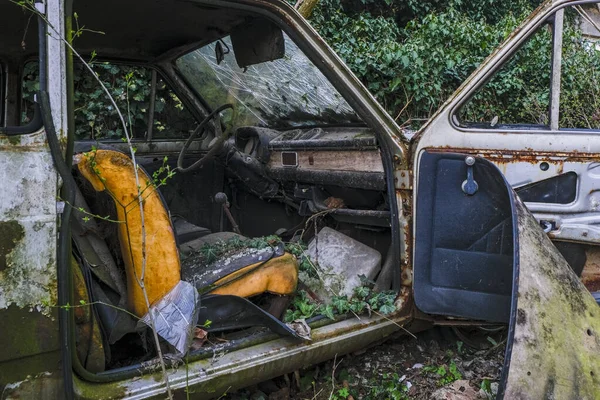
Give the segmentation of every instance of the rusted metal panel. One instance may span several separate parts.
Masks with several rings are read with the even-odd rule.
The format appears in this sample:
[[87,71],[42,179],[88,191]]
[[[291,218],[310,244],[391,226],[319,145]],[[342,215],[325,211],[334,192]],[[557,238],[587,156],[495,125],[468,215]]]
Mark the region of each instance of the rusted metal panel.
[[[28,376],[36,376],[42,372],[55,370],[58,365],[59,338],[57,324],[57,309],[52,307],[57,302],[56,279],[56,200],[57,180],[49,154],[44,150],[43,143],[44,132],[17,138],[0,138],[0,181],[2,185],[0,192],[0,320],[2,324],[0,331],[0,343],[4,345],[0,360],[0,385],[12,383],[5,393],[22,393],[25,399],[24,387],[39,389],[35,397],[39,397],[52,380],[37,381],[34,377],[22,382]],[[10,141],[19,142],[20,146],[11,145]]]
[[582,274],[581,279],[583,283],[590,292],[600,292],[600,247],[594,246],[586,249],[586,262]]
[[395,184],[396,188],[403,190],[408,190],[412,189],[412,182],[413,180],[412,171],[408,170],[395,170]]
[[[46,134],[43,129],[35,133],[14,137],[0,136],[0,181],[2,185],[0,192],[0,320],[5,322],[0,330],[0,342],[5,346],[2,353],[0,371],[0,387],[4,387],[4,395],[25,398],[33,397],[58,398],[61,387],[58,374],[50,373],[59,369],[59,340],[57,314],[57,276],[56,271],[57,213],[57,196],[59,183],[46,140]],[[65,139],[66,104],[64,62],[64,47],[54,31],[49,33],[47,44],[48,59],[54,60],[47,65],[49,90],[52,101],[52,113],[61,140]],[[45,4],[47,19],[63,34],[64,15],[62,11],[63,1],[50,1]],[[41,8],[44,3],[35,3]]]
[[[216,346],[215,357],[190,363],[185,367],[168,371],[171,388],[182,395],[188,390],[192,393],[195,399],[217,398],[222,393],[251,385],[302,368],[367,347],[368,345],[379,341],[398,330],[410,320],[409,316],[398,313],[384,317],[361,317],[360,320],[353,318],[312,330],[312,341],[293,345],[290,339],[282,338],[260,345],[229,353],[221,352]],[[162,395],[166,391],[159,371],[155,374],[142,376],[129,381],[101,384],[90,384],[76,379],[76,388],[78,396],[83,399],[88,398],[92,399],[101,394],[108,398],[117,398],[138,399]]]
[[5,386],[2,392],[2,399],[62,399],[65,395],[60,379],[60,374],[47,372],[43,372],[36,374],[27,376],[27,378],[21,381],[11,383]]
[[503,379],[505,399],[600,399],[600,308],[561,255],[539,227],[537,222],[516,195],[515,210],[517,215],[519,262],[515,268],[510,328]]

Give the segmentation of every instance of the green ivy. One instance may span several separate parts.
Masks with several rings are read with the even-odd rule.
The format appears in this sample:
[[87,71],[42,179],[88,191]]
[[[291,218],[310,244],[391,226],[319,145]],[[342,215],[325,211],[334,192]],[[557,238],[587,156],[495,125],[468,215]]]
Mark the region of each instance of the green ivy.
[[[92,62],[91,65],[97,77],[105,84],[123,115],[126,123],[134,138],[142,138],[146,136],[148,129],[151,89],[151,69],[137,66],[114,64],[103,62]],[[74,71],[74,101],[75,135],[76,139],[113,139],[118,140],[124,137],[123,127],[116,110],[94,76],[81,64],[76,64]],[[154,137],[173,138],[188,137],[195,124],[194,118],[184,107],[182,102],[159,77],[157,81],[153,123]],[[27,122],[33,117],[33,102],[35,93],[39,90],[37,62],[30,62],[25,65],[22,84],[22,124]]]
[[[408,121],[415,129],[438,108],[484,59],[518,24],[533,8],[528,1],[515,2],[512,7],[491,6],[491,1],[481,0],[478,10],[459,1],[408,2],[408,7],[418,16],[400,25],[396,14],[376,15],[369,12],[352,13],[345,10],[340,0],[323,0],[320,7],[313,15],[311,22],[321,34],[393,116],[403,123]],[[498,17],[483,18],[480,14],[489,8],[498,10]],[[396,9],[407,8],[403,1]]]
[[227,240],[220,240],[213,243],[206,243],[197,251],[189,255],[188,257],[193,257],[196,263],[206,265],[211,264],[231,253],[245,249],[262,249],[276,246],[281,243],[281,239],[278,236],[272,235],[271,236],[259,237],[249,239],[245,239],[239,236],[234,236]]
[[323,315],[333,320],[338,315],[342,315],[350,313],[358,315],[367,313],[369,314],[374,313],[386,315],[396,311],[394,303],[397,294],[393,291],[375,292],[372,287],[373,283],[363,279],[361,285],[355,288],[353,296],[349,298],[345,296],[333,296],[329,304],[321,304],[312,299],[304,290],[299,290],[294,297],[291,305],[284,315],[284,321],[289,322],[299,319],[307,319],[316,315]]

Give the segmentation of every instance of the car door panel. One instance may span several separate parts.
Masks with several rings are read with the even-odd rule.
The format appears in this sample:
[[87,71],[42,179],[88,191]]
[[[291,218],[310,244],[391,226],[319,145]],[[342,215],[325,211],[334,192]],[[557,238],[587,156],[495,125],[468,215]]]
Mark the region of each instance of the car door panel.
[[477,160],[473,167],[475,181],[479,184],[476,194],[468,195],[463,192],[462,185],[468,175],[465,154],[426,152],[421,155],[417,189],[415,243],[415,300],[418,307],[427,313],[457,316],[499,322],[508,322],[513,264],[513,226],[509,195],[504,180],[492,164],[482,159]]
[[[585,243],[596,244],[600,241],[600,217],[597,212],[600,208],[600,165],[598,156],[581,157],[575,151],[569,156],[540,152],[534,157],[518,153],[507,156],[487,158],[498,166],[508,181],[523,199],[528,207],[543,224],[552,239]],[[532,192],[533,186],[539,188],[544,185],[548,186],[537,193],[537,199]],[[590,143],[594,140],[590,137]]]

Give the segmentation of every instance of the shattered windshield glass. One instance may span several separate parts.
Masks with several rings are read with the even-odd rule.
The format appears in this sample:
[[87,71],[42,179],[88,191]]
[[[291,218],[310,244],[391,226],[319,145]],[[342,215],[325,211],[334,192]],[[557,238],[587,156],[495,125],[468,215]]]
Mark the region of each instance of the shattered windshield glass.
[[238,126],[261,126],[275,128],[285,128],[298,126],[352,123],[361,122],[349,105],[316,67],[285,34],[285,56],[277,60],[253,65],[243,69],[237,65],[229,36],[223,39],[225,54],[223,61],[217,63],[216,52],[217,41],[187,54],[176,60],[176,66],[188,82],[207,103],[213,109],[228,102],[237,107],[234,124]]

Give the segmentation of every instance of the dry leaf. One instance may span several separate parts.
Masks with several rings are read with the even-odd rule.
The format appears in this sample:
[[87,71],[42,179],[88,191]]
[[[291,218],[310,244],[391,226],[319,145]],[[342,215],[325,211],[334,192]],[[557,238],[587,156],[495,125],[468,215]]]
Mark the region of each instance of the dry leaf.
[[207,340],[208,332],[200,328],[196,327],[194,329],[193,338],[191,346],[191,349],[196,350],[202,347]]

